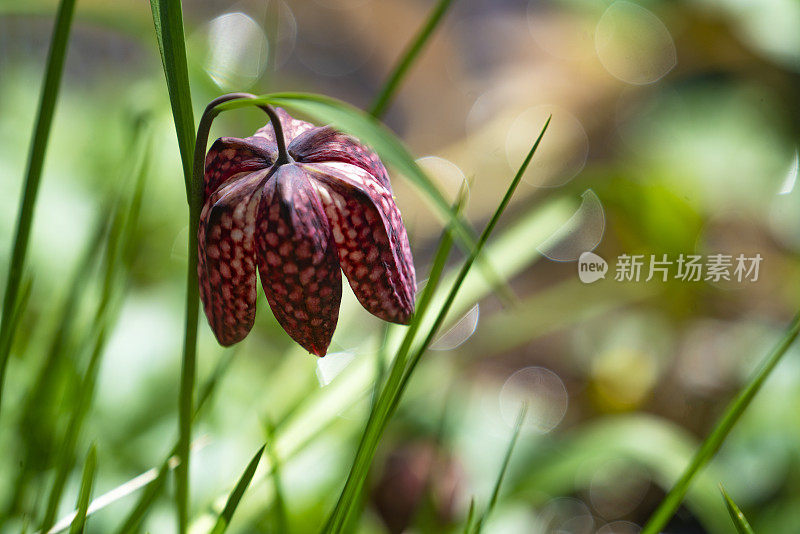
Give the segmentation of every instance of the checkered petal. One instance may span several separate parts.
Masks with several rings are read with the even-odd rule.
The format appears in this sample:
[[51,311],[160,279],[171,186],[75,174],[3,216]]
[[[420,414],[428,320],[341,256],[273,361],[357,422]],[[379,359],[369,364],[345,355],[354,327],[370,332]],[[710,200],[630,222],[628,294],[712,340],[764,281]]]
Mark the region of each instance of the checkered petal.
[[336,130],[330,126],[312,128],[296,138],[288,145],[288,150],[297,161],[304,162],[343,162],[362,168],[375,178],[381,185],[390,190],[391,188],[387,172],[383,164],[376,153],[353,137]]
[[267,170],[252,173],[241,180],[232,181],[213,192],[206,201],[201,213],[198,235],[198,271],[201,299],[211,328],[221,345],[228,346],[242,340],[252,328],[255,316],[256,296],[255,254],[253,237],[258,204]]
[[288,334],[308,351],[319,356],[325,355],[337,323],[342,291],[340,266],[331,236],[331,229],[322,206],[309,178],[297,165],[289,164],[280,167],[267,183],[259,207],[256,235],[258,266],[262,284],[271,308],[277,320]]
[[407,235],[398,209],[392,197],[391,190],[378,183],[371,174],[360,167],[346,163],[335,162],[331,163],[309,163],[298,164],[313,177],[327,217],[331,227],[341,266],[356,296],[366,309],[381,319],[407,325],[414,310],[415,272]]
[[277,151],[274,144],[262,138],[251,137],[243,139],[228,137],[224,137],[216,140],[207,154],[205,160],[204,187],[204,201],[222,186],[233,180],[240,179],[253,172],[271,166],[277,157]]

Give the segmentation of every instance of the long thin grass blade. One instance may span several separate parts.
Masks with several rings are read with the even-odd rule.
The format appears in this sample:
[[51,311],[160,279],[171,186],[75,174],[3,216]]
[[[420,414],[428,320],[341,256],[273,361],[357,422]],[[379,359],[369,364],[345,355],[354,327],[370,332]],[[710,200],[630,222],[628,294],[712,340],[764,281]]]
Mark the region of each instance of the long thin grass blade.
[[266,449],[271,467],[271,475],[274,492],[274,501],[272,509],[272,513],[274,520],[274,532],[290,532],[288,525],[288,516],[286,508],[286,504],[281,477],[281,462],[275,450],[274,443],[275,443],[276,427],[269,419],[266,423],[267,442]]
[[463,534],[468,534],[472,531],[475,511],[475,503],[474,498],[471,498],[467,516],[463,530]]
[[190,189],[190,182],[192,175],[192,158],[195,141],[195,128],[190,90],[182,12],[181,0],[151,0],[151,9],[160,53],[168,90],[182,162],[187,193]]
[[764,359],[760,368],[730,404],[721,418],[704,441],[683,473],[659,505],[642,531],[642,534],[657,534],[663,529],[680,505],[694,478],[707,463],[712,459],[761,387],[800,333],[800,313],[794,319],[781,340],[769,355]]
[[[152,505],[156,500],[165,486],[167,475],[172,466],[178,464],[174,456],[179,448],[177,442],[159,468],[153,468],[149,472],[152,476],[142,485],[147,485],[147,489],[142,494],[125,520],[117,531],[120,534],[127,534],[135,531],[146,515]],[[200,389],[195,407],[195,419],[208,400],[212,398],[217,386],[229,367],[235,350],[225,351],[223,356],[219,361],[211,375]],[[128,493],[120,494],[119,498],[125,497]]]
[[84,467],[77,505],[77,511],[70,528],[70,534],[82,534],[84,530],[86,522],[89,505],[91,497],[95,474],[97,459],[96,448],[93,444],[89,451]]
[[18,295],[17,301],[15,305],[10,324],[11,324],[11,329],[15,331],[19,325],[26,310],[30,299],[33,283],[33,276],[29,274],[23,278]]
[[[402,343],[392,363],[388,378],[379,377],[383,383],[375,401],[373,402],[366,428],[344,487],[335,507],[330,516],[325,528],[325,532],[337,532],[344,528],[349,514],[353,511],[371,463],[371,457],[367,453],[377,445],[379,419],[382,412],[382,403],[386,402],[386,389],[388,384],[395,383],[401,379],[406,365],[406,357],[416,332],[420,325],[444,270],[445,265],[452,248],[454,228],[452,222],[440,238],[426,285],[417,301],[415,315],[405,335]],[[466,198],[463,189],[455,205],[455,210],[458,214],[463,206]]]
[[370,113],[376,117],[381,117],[391,103],[395,94],[408,71],[437,28],[452,3],[452,0],[439,0],[424,24],[418,31],[413,40],[406,49],[371,106]]
[[54,481],[49,495],[44,519],[40,531],[47,532],[54,524],[58,508],[65,485],[73,464],[73,458],[80,433],[92,400],[99,366],[106,339],[106,327],[102,326],[97,336],[88,367],[80,385],[80,391],[71,414],[66,435],[58,452],[58,459]]
[[262,446],[253,457],[242,475],[233,491],[232,491],[224,508],[210,534],[222,534],[228,527],[235,511],[254,475],[266,446]]
[[409,362],[408,368],[400,384],[390,409],[389,418],[397,406],[404,390],[419,361],[433,341],[444,323],[460,289],[473,264],[480,254],[508,205],[528,166],[540,144],[543,137],[549,126],[551,118],[548,118],[526,157],[508,188],[504,197],[480,236],[473,252],[464,263],[455,280],[445,301],[440,309],[437,317],[423,342],[415,351]]
[[[128,496],[145,487],[151,488],[150,484],[158,481],[160,470],[154,467],[114,488],[92,500],[87,509],[87,517]],[[46,534],[57,534],[68,529],[77,514],[76,510],[62,517]],[[175,456],[171,456],[165,463],[164,470],[172,470],[177,466],[179,459]],[[193,450],[198,450],[207,444],[208,440],[202,437],[192,444]],[[138,524],[132,526],[128,532],[134,532]]]
[[419,301],[419,309],[407,332],[404,340],[395,358],[395,363],[369,419],[357,451],[355,460],[340,498],[325,527],[324,532],[341,532],[362,488],[381,436],[390,418],[396,410],[405,389],[421,357],[430,345],[443,323],[471,267],[480,254],[519,184],[549,125],[550,119],[548,119],[509,187],[503,199],[479,238],[476,245],[464,263],[426,337],[406,364],[406,357],[412,341],[434,289],[430,279]]
[[192,194],[193,160],[196,137],[188,72],[181,4],[180,0],[151,0],[151,8],[169,94],[183,168],[187,200],[190,209],[185,316],[184,341],[179,398],[179,442],[178,453],[182,460],[176,471],[176,507],[179,533],[185,534],[188,523],[189,477],[191,426],[196,369],[196,352],[199,306],[199,292],[196,266],[197,258],[196,230],[199,219],[199,207]]
[[474,530],[474,534],[480,534],[485,523],[497,504],[501,487],[507,471],[513,451],[516,445],[525,417],[527,410],[527,405],[523,404],[521,407],[516,420],[514,432],[507,448],[501,467],[494,485],[490,499],[487,507],[476,524]]
[[720,489],[728,511],[732,521],[736,529],[739,534],[754,534],[753,530],[746,518],[739,508],[728,494],[724,487],[720,483]]
[[61,0],[57,13],[49,50],[42,92],[31,142],[25,178],[14,240],[12,247],[11,260],[6,280],[2,312],[0,319],[0,408],[2,405],[2,395],[5,373],[15,330],[12,326],[14,309],[17,303],[27,252],[36,201],[50,132],[62,75],[74,10],[75,0]]

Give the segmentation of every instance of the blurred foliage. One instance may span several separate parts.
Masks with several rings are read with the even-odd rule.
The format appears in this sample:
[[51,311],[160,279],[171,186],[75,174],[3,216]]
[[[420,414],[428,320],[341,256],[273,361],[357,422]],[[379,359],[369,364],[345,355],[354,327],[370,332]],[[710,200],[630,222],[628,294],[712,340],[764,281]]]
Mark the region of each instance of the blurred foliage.
[[[540,113],[553,113],[553,124],[484,257],[517,294],[513,305],[496,298],[478,269],[472,271],[449,316],[456,347],[427,353],[380,445],[354,530],[361,532],[463,532],[468,510],[485,511],[514,425],[514,383],[531,403],[532,426],[524,425],[485,533],[628,533],[646,521],[727,404],[787,323],[800,295],[800,188],[796,187],[800,100],[798,93],[800,5],[792,0],[750,2],[693,0],[601,3],[576,0],[458,0],[408,76],[384,118],[415,156],[437,156],[432,178],[453,197],[465,179],[470,183],[466,214],[477,229],[492,215],[521,160],[517,145],[531,142],[541,125]],[[54,455],[71,456],[56,520],[68,515],[78,503],[86,450],[96,444],[94,499],[152,469],[168,472],[175,442],[183,307],[187,211],[180,158],[148,7],[137,1],[80,0],[30,241],[30,298],[20,319],[7,375],[0,426],[0,533],[39,528],[57,474]],[[253,452],[267,440],[267,449],[227,532],[316,532],[335,504],[369,410],[376,368],[403,336],[366,313],[347,289],[330,356],[320,363],[295,346],[274,321],[262,294],[254,330],[234,353],[219,348],[205,323],[200,322],[199,384],[215,376],[215,385],[195,423],[191,513],[198,532],[211,531]],[[226,91],[323,93],[367,109],[395,61],[435,3],[399,0],[301,0],[294,2],[245,0],[237,3],[185,2],[184,11],[195,117],[212,98]],[[796,504],[800,485],[800,350],[789,351],[708,469],[699,476],[667,533],[731,533],[731,520],[717,486],[722,482],[756,532],[794,532],[800,521]],[[55,4],[54,0],[0,4],[0,269],[7,269],[17,205]],[[718,254],[762,254],[760,277],[755,283],[659,282],[615,282],[612,262],[621,254]],[[396,168],[391,179],[408,227],[421,280],[426,277],[443,223]],[[611,264],[605,280],[582,285],[574,261],[552,261],[537,248],[577,212],[559,252],[579,253],[602,236],[594,251]],[[85,532],[115,532],[144,492],[140,487],[90,515]],[[174,531],[173,486],[168,478],[140,529],[157,533]],[[241,109],[218,118],[211,135],[245,136],[263,123],[262,113]],[[596,43],[598,26],[620,15],[632,26],[623,43]],[[69,421],[79,411],[95,347],[98,382],[79,433]],[[137,222],[128,227],[139,174],[146,175]],[[591,189],[602,206],[602,220],[587,215],[584,192]],[[123,243],[131,248],[106,278],[109,254]],[[620,63],[615,46],[631,45],[630,63]],[[99,312],[109,321],[103,343],[96,328]],[[448,264],[442,286],[449,287],[459,262]],[[355,356],[334,379],[336,362]]]

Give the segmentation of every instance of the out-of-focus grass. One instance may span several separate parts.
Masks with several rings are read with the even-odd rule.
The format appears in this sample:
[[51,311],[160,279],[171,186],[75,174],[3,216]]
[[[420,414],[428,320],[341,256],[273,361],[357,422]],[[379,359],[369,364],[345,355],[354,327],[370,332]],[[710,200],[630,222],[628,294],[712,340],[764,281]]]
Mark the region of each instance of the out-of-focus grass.
[[84,466],[77,506],[76,514],[70,527],[70,534],[83,534],[87,518],[87,514],[93,487],[95,475],[97,458],[96,448],[93,444],[87,455]]
[[[517,110],[553,101],[582,121],[591,147],[583,172],[562,188],[544,190],[523,182],[503,228],[488,246],[486,259],[521,298],[518,308],[498,303],[480,271],[471,273],[447,320],[450,325],[481,301],[476,333],[461,346],[424,357],[383,439],[352,525],[359,532],[382,532],[402,510],[378,506],[377,491],[391,479],[397,505],[416,495],[405,472],[429,474],[422,512],[408,521],[420,531],[461,531],[474,493],[477,516],[487,502],[510,431],[498,408],[503,382],[516,369],[547,366],[561,378],[569,400],[564,422],[545,436],[522,432],[502,493],[484,532],[528,532],[525,527],[553,528],[566,499],[594,521],[593,529],[624,519],[641,525],[691,459],[692,454],[796,304],[799,274],[796,190],[778,196],[796,149],[793,76],[736,8],[722,4],[702,13],[691,5],[647,4],[672,32],[680,54],[676,69],[655,84],[636,88],[613,81],[591,57],[576,62],[549,58],[529,36],[530,15],[515,7],[477,9],[469,0],[460,0],[386,114],[388,124],[418,156],[432,153],[453,160],[473,182],[467,212],[480,227],[508,183],[507,133]],[[146,5],[81,3],[44,173],[26,274],[33,281],[10,358],[0,425],[0,495],[4,532],[39,527],[54,478],[52,446],[60,447],[95,338],[88,334],[101,298],[104,239],[92,235],[103,205],[134,188],[125,169],[135,161],[124,110],[139,106],[154,109],[152,166],[122,283],[126,291],[100,361],[96,396],[77,441],[57,517],[65,517],[78,501],[83,451],[96,441],[99,467],[93,494],[100,495],[169,458],[175,439],[175,396],[186,241],[181,165]],[[213,526],[246,462],[264,440],[263,420],[275,421],[274,440],[238,507],[228,532],[274,532],[276,496],[271,466],[278,462],[287,523],[296,533],[317,530],[339,491],[369,409],[378,349],[393,355],[402,332],[385,333],[347,294],[333,349],[357,358],[326,387],[315,383],[316,362],[294,349],[260,300],[256,328],[235,356],[218,350],[204,324],[200,327],[198,375],[213,376],[218,363],[231,362],[201,416],[194,419],[195,436],[209,444],[193,453],[191,517],[200,525]],[[798,351],[790,349],[713,460],[690,488],[671,531],[731,532],[732,524],[716,485],[722,480],[759,532],[789,532],[798,522],[791,489],[796,483]],[[535,247],[569,218],[583,189],[595,190],[605,209],[605,234],[596,252],[611,262],[619,253],[761,252],[765,259],[760,283],[730,287],[684,283],[616,285],[608,279],[586,287],[574,277],[574,264],[550,262]],[[30,3],[37,16],[24,15],[25,6],[4,6],[0,61],[0,185],[9,193],[0,198],[0,231],[10,237],[44,55],[34,40],[48,41],[54,4]],[[330,77],[311,72],[308,48],[296,49],[284,67],[244,90],[321,92],[366,108],[414,25],[404,24],[404,13],[419,24],[435,4],[372,3],[367,8],[378,29],[369,37],[348,10],[351,38],[373,51],[363,67],[346,76]],[[418,272],[427,272],[442,224],[391,169],[400,208],[412,218]],[[92,513],[86,532],[114,532],[156,483]],[[142,531],[172,532],[174,521],[167,463],[162,482],[141,520]],[[329,29],[344,25],[334,10],[291,3],[297,43],[312,43],[318,15]],[[189,73],[196,109],[221,92],[202,68],[204,55],[189,43]],[[257,112],[226,113],[214,127],[215,135],[248,135],[262,118]],[[628,501],[624,476],[613,492],[600,481],[609,464],[644,479],[640,500]],[[203,43],[212,13],[187,4],[186,34]],[[420,441],[437,449],[433,468],[418,450],[398,466],[394,453]],[[576,6],[551,5],[562,25],[550,24],[535,6],[529,10],[547,28],[568,28]],[[446,441],[437,442],[439,416],[452,387],[454,417]],[[66,332],[58,329],[75,275],[84,277]],[[63,338],[49,386],[37,386],[57,334]],[[43,391],[42,418],[30,414],[33,391]],[[564,67],[581,64],[580,83],[562,77]],[[452,503],[442,496],[444,480],[457,480]],[[0,251],[0,265],[9,266],[10,240]],[[349,42],[332,39],[325,45],[335,54]],[[16,482],[24,471],[28,491],[15,495]],[[448,266],[443,283],[447,288],[456,272]],[[392,17],[401,39],[381,20]],[[746,38],[728,20],[750,29]],[[240,8],[262,22],[248,4]],[[762,17],[779,8],[764,5]],[[106,50],[115,61],[97,58]]]
[[2,407],[3,387],[8,362],[16,328],[15,311],[18,307],[19,292],[23,276],[35,206],[56,103],[60,87],[75,5],[75,0],[62,0],[59,5],[50,46],[34,131],[31,140],[22,196],[20,201],[10,263],[8,267],[0,323],[0,407]]
[[236,509],[253,477],[264,450],[265,446],[262,446],[253,457],[233,490],[229,496],[225,506],[211,532],[213,534],[221,534],[226,531],[232,519]]

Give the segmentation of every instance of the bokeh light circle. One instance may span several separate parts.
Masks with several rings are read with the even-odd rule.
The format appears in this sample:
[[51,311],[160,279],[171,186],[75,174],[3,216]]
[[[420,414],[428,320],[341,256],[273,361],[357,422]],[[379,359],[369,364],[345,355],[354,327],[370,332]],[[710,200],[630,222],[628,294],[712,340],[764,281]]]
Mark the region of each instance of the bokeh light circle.
[[598,529],[596,534],[638,534],[641,532],[641,528],[637,525],[628,521],[615,521],[607,524]]
[[515,169],[519,167],[529,152],[533,142],[538,136],[548,117],[552,117],[549,127],[538,148],[536,156],[529,165],[523,177],[526,182],[537,187],[558,187],[570,181],[583,169],[588,155],[589,147],[588,137],[582,123],[571,113],[558,105],[546,104],[529,108],[518,115],[509,129],[506,139],[506,154],[509,165]]
[[475,304],[467,313],[448,329],[437,338],[430,346],[430,350],[452,350],[458,347],[464,343],[473,335],[477,328],[480,314],[480,309],[479,304]]
[[647,470],[638,464],[621,459],[615,459],[604,463],[595,470],[590,481],[589,492],[590,501],[593,508],[599,515],[608,520],[618,519],[626,516],[637,508],[642,501],[650,484],[650,476]]
[[464,187],[467,194],[466,200],[468,201],[469,188],[465,175],[461,169],[452,162],[444,158],[436,156],[426,156],[416,160],[416,162],[429,178],[437,185],[444,196],[451,204],[455,201],[461,188]]
[[265,28],[270,47],[269,65],[271,70],[276,70],[282,67],[289,59],[294,51],[297,40],[297,21],[291,8],[285,0],[266,0],[266,17]]
[[582,253],[594,250],[602,240],[605,228],[605,213],[601,202],[595,193],[590,189],[581,194],[582,200],[580,206],[572,216],[558,229],[536,248],[544,256],[553,261],[565,262],[570,261],[576,261]]
[[211,78],[220,88],[228,90],[251,86],[261,77],[267,65],[269,50],[266,34],[259,24],[249,16],[240,12],[231,12],[218,16],[209,22],[207,32],[207,51],[205,63],[205,70]]
[[564,383],[556,373],[544,367],[532,366],[518,370],[507,379],[500,392],[500,408],[503,419],[512,428],[515,424],[522,405],[527,405],[527,411],[523,429],[537,433],[547,433],[554,429],[562,420],[566,413],[568,402],[568,395]]
[[604,67],[611,75],[624,82],[637,85],[649,84],[657,81],[669,72],[677,64],[677,52],[670,32],[661,20],[649,10],[631,2],[621,0],[612,3],[602,15],[595,30],[595,47],[598,58]]
[[539,513],[539,518],[542,525],[542,532],[549,534],[593,534],[595,525],[593,516],[584,502],[574,498],[562,498],[551,499],[543,506]]

